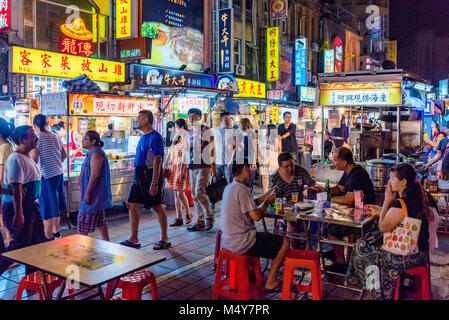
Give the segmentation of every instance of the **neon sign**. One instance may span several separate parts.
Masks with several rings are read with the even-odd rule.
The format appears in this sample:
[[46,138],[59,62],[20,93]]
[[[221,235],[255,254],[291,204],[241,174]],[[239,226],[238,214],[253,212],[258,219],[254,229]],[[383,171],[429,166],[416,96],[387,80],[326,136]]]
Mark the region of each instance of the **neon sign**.
[[11,15],[10,0],[0,0],[0,32],[6,31],[11,29]]
[[81,41],[77,40],[66,37],[65,36],[60,43],[60,52],[63,53],[74,55],[80,55],[91,56],[93,53],[93,47],[92,42],[88,41]]

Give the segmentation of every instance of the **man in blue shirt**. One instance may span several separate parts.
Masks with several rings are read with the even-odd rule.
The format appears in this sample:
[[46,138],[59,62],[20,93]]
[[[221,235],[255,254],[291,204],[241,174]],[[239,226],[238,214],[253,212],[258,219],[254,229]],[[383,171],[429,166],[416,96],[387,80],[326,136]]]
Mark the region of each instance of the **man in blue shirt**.
[[[438,163],[438,167],[437,170],[439,175],[442,167],[443,157],[443,156],[449,143],[449,138],[447,138],[447,134],[442,131],[437,134],[436,138],[436,142],[430,142],[431,145],[435,147],[436,145],[437,154],[425,165],[425,169],[435,164],[436,163]],[[442,176],[439,177],[442,178]]]
[[143,110],[139,112],[137,120],[137,128],[144,133],[141,137],[137,146],[134,164],[135,169],[134,174],[134,180],[129,193],[127,204],[129,211],[131,226],[131,236],[120,244],[135,248],[140,248],[138,237],[138,230],[140,214],[139,209],[139,204],[144,204],[146,210],[153,208],[157,214],[162,233],[160,241],[156,243],[153,249],[158,250],[170,248],[171,244],[168,240],[167,229],[167,214],[165,210],[162,206],[163,196],[163,184],[162,165],[164,153],[164,144],[162,136],[153,127],[153,115],[151,111],[147,110]]

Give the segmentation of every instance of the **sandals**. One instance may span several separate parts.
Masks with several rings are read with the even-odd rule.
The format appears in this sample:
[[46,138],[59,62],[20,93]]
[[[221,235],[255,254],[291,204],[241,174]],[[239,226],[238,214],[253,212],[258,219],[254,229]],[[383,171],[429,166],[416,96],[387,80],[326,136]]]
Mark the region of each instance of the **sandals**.
[[140,243],[133,243],[127,240],[120,242],[120,245],[127,246],[133,248],[138,249],[142,246],[141,245]]
[[167,249],[171,247],[171,243],[170,242],[166,242],[161,240],[157,242],[153,248],[153,250],[160,250]]
[[181,219],[176,218],[174,222],[171,225],[170,223],[170,227],[182,226],[183,225],[183,221],[182,217]]
[[282,292],[282,284],[281,282],[273,288],[271,289],[264,288],[264,293],[270,294],[273,293],[277,293]]
[[185,215],[186,219],[186,224],[190,224],[192,222],[193,216],[192,214],[187,214]]

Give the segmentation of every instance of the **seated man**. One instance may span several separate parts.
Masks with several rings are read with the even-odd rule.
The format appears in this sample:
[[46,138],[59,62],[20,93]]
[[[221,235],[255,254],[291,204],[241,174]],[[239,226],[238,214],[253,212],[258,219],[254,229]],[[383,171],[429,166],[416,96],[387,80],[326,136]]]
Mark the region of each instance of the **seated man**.
[[254,221],[259,221],[263,216],[270,204],[274,203],[276,188],[272,189],[258,198],[253,200],[252,196],[248,187],[251,181],[252,171],[247,159],[244,159],[244,164],[238,164],[234,163],[232,167],[233,182],[225,187],[221,207],[222,227],[223,247],[234,253],[266,258],[273,259],[268,277],[265,286],[265,292],[271,292],[280,291],[280,283],[276,278],[279,270],[285,258],[289,245],[289,240],[278,235],[256,232]]
[[[331,188],[332,202],[343,204],[354,207],[354,191],[359,190],[363,191],[364,204],[375,204],[376,202],[373,184],[367,171],[362,167],[354,162],[352,151],[344,147],[340,147],[335,150],[334,158],[334,162],[337,170],[345,171],[337,186]],[[344,246],[333,245],[334,251],[325,253],[325,257],[336,257],[336,263],[328,269],[335,272],[342,273],[346,272],[347,267],[344,255]],[[328,237],[332,240],[342,240],[343,237],[352,234],[358,235],[358,229],[344,226],[334,225],[329,225],[327,229]]]
[[[281,198],[285,197],[287,201],[291,201],[293,193],[298,193],[298,201],[303,202],[303,193],[305,184],[310,187],[308,190],[308,196],[315,192],[319,191],[319,188],[315,188],[316,182],[302,166],[295,166],[293,156],[289,153],[281,153],[278,157],[278,163],[279,167],[271,176],[270,181],[272,181],[272,187],[276,186],[278,189],[276,197]],[[287,232],[292,232],[297,233],[299,229],[299,224],[296,222],[287,222]],[[300,246],[297,241],[293,239],[292,243],[292,247],[296,249]]]

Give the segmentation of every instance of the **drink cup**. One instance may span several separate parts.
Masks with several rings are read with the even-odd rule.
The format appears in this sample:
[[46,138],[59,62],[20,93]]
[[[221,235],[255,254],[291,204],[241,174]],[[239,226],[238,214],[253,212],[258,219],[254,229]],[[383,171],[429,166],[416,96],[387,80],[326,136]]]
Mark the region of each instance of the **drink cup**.
[[282,199],[280,198],[276,198],[275,201],[275,206],[276,214],[279,214],[279,211],[283,210],[282,209]]
[[298,201],[298,193],[292,193],[292,201],[293,203],[297,203]]

